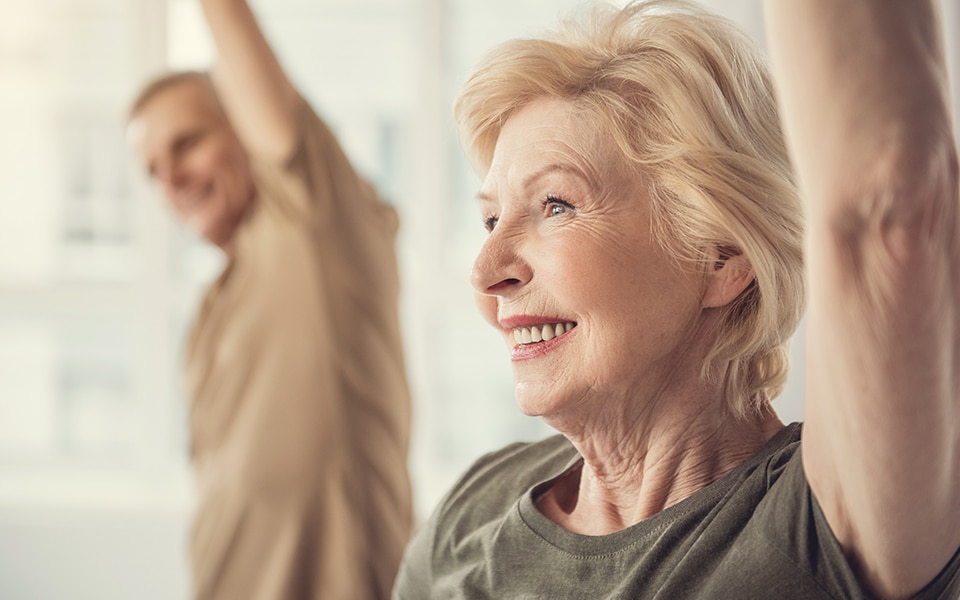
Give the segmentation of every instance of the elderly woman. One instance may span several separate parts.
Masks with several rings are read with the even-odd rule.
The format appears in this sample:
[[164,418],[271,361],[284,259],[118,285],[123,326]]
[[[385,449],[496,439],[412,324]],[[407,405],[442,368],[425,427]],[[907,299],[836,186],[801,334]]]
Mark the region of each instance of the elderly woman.
[[[958,598],[960,585],[960,265],[955,157],[935,15],[929,3],[817,0],[771,1],[769,24],[782,71],[784,115],[808,220],[804,239],[799,201],[766,68],[751,44],[728,23],[686,3],[656,2],[594,12],[590,20],[544,39],[509,42],[486,58],[466,84],[456,108],[464,143],[483,177],[479,204],[489,236],[476,261],[472,279],[483,315],[504,337],[514,369],[516,399],[524,413],[539,416],[562,434],[535,444],[515,444],[481,459],[463,476],[409,546],[394,593],[397,598],[713,598],[725,599]],[[811,281],[806,424],[784,426],[769,406],[787,377],[786,346],[803,310],[803,241]]]

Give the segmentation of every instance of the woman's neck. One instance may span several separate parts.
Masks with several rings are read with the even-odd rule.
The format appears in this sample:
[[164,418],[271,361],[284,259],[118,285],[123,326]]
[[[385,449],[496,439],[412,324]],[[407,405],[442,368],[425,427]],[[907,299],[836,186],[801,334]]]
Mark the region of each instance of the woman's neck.
[[716,392],[707,397],[699,394],[696,402],[682,395],[661,395],[656,402],[646,404],[634,415],[593,415],[590,420],[581,420],[576,428],[557,428],[568,437],[583,457],[582,465],[554,482],[553,486],[538,499],[537,506],[549,518],[570,531],[590,535],[604,535],[618,531],[637,523],[688,497],[721,477],[755,453],[784,425],[769,406],[748,420],[733,418]]

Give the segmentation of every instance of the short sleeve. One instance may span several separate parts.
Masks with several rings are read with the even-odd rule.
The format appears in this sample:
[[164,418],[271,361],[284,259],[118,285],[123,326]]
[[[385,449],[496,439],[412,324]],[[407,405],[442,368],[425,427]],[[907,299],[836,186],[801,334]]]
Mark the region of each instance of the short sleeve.
[[[778,553],[816,582],[819,587],[833,598],[872,598],[871,594],[863,588],[854,569],[847,559],[806,479],[802,463],[802,454],[797,451],[788,462],[777,466],[769,473],[772,483],[767,497],[756,510],[756,522],[762,524],[763,536],[773,551]],[[958,552],[936,578],[913,598],[917,600],[957,600],[960,596],[960,552]]]
[[436,523],[435,519],[431,518],[415,534],[405,550],[392,593],[392,600],[416,600],[429,597],[431,586],[431,561]]
[[339,213],[382,213],[395,220],[393,208],[382,203],[374,187],[355,170],[336,137],[325,121],[321,119],[306,101],[300,100],[297,111],[297,126],[298,138],[288,159],[277,162],[252,157],[252,167],[261,201],[268,203],[294,221],[315,225],[334,220]]

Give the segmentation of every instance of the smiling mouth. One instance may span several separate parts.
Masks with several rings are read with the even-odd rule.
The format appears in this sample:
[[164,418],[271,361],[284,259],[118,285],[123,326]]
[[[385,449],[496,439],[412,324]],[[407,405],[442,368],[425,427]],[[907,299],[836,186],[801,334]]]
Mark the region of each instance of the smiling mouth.
[[550,340],[572,330],[576,326],[576,322],[562,322],[558,323],[551,323],[529,327],[522,327],[513,329],[513,335],[515,343],[519,345],[526,345],[533,344]]

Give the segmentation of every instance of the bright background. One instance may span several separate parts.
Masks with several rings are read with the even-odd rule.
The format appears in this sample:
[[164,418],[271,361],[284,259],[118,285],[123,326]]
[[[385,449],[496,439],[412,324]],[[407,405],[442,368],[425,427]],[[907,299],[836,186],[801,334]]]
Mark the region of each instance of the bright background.
[[[0,0],[0,599],[165,600],[189,597],[186,546],[194,494],[187,457],[186,402],[178,381],[183,337],[203,288],[221,266],[220,256],[176,228],[127,151],[123,133],[124,110],[141,82],[162,69],[207,66],[213,53],[194,0]],[[478,183],[460,154],[450,116],[452,100],[469,67],[496,42],[544,30],[581,3],[569,0],[263,0],[253,5],[294,82],[340,135],[349,155],[401,211],[402,312],[415,405],[414,438],[411,459],[418,513],[422,519],[457,475],[477,456],[513,440],[538,438],[550,433],[539,421],[521,416],[513,404],[509,363],[501,341],[477,315],[466,275],[484,235],[473,199]],[[759,0],[717,1],[708,3],[763,40]],[[786,421],[802,419],[802,380],[795,375],[776,407]],[[794,373],[802,373],[801,338],[794,342]],[[957,23],[958,9],[947,6],[948,22]]]

